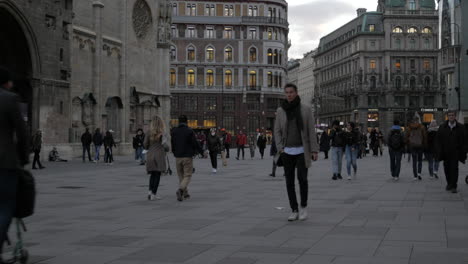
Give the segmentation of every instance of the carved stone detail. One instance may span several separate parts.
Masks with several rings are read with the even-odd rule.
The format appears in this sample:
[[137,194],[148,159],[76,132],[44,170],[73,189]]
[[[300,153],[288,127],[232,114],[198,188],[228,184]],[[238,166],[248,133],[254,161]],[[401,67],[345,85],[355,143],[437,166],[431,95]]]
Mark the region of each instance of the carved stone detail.
[[135,3],[133,10],[132,21],[133,19],[133,25],[136,36],[140,39],[144,39],[149,31],[151,27],[152,23],[152,17],[150,8],[145,0],[137,0]]

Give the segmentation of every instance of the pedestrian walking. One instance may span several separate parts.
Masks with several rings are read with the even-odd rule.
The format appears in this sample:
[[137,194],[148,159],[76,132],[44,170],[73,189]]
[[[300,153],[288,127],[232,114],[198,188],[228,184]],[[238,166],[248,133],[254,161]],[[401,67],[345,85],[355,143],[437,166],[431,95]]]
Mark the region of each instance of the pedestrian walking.
[[220,138],[217,134],[216,132],[216,128],[212,128],[211,127],[209,136],[207,138],[207,143],[209,154],[210,159],[212,167],[212,173],[215,174],[217,173],[217,158],[221,151],[222,143]]
[[342,164],[343,154],[345,146],[345,140],[344,133],[342,129],[338,120],[334,120],[332,124],[332,129],[330,134],[332,157],[332,167],[333,173],[332,180],[342,179],[341,172],[342,168]]
[[428,167],[429,173],[431,178],[436,179],[438,179],[439,161],[437,157],[436,148],[436,139],[437,133],[439,128],[436,120],[432,120],[429,126],[427,136],[427,147],[425,151],[425,155],[428,162]]
[[95,149],[95,154],[94,161],[95,163],[99,162],[100,158],[100,150],[103,144],[103,136],[99,128],[97,128],[94,133],[93,136],[93,142]]
[[133,139],[133,147],[135,151],[135,160],[141,164],[139,165],[144,165],[145,163],[145,157],[143,143],[144,145],[145,135],[142,129],[141,128],[137,130],[137,133]]
[[328,129],[325,129],[321,135],[320,138],[319,143],[320,141],[320,151],[323,152],[324,152],[325,158],[326,159],[328,159],[328,153],[330,149],[330,138],[328,134]]
[[261,158],[262,160],[264,157],[264,152],[266,147],[267,141],[267,139],[264,133],[262,131],[261,133],[257,140],[257,146],[258,146]]
[[244,150],[245,146],[247,143],[247,138],[245,134],[241,131],[239,131],[239,135],[238,133],[236,140],[237,150],[237,155],[236,159],[239,160],[240,156],[240,152],[242,151],[242,157],[243,161],[245,158],[245,154]]
[[361,158],[366,157],[368,149],[368,145],[367,143],[368,139],[366,134],[365,132],[361,132],[361,136],[360,143],[361,141],[360,148],[360,152],[358,158],[363,159]]
[[381,156],[383,156],[384,146],[384,136],[382,132],[378,129],[375,131],[377,132],[378,148],[380,155]]
[[[344,133],[345,141],[346,145],[345,150],[345,155],[347,163],[347,180],[356,179],[357,169],[357,157],[359,149],[360,141],[360,133],[354,122],[348,122],[347,127],[347,132]],[[352,171],[350,170],[352,166]]]
[[405,135],[406,139],[406,143],[409,147],[409,148],[413,162],[413,171],[414,181],[418,180],[422,180],[421,174],[422,166],[422,159],[424,150],[427,144],[427,135],[424,126],[419,123],[419,118],[415,116],[409,126]]
[[399,120],[395,120],[391,129],[387,140],[388,144],[390,160],[390,165],[391,175],[394,181],[398,181],[400,173],[402,156],[405,151],[405,140]]
[[256,145],[256,137],[254,135],[250,135],[249,138],[249,147],[251,159],[253,159],[255,155]]
[[0,68],[0,123],[2,124],[0,127],[0,203],[0,263],[4,263],[2,259],[3,246],[7,239],[8,230],[13,217],[16,206],[18,178],[18,170],[23,168],[29,161],[29,148],[28,144],[29,138],[25,122],[21,113],[18,96],[10,91],[13,87],[13,83],[10,74],[7,70]]
[[177,200],[180,201],[190,198],[188,190],[188,186],[191,180],[193,169],[193,157],[198,154],[203,154],[203,150],[197,140],[194,131],[187,126],[188,119],[184,114],[178,117],[179,126],[173,129],[171,135],[171,141],[172,151],[176,159],[176,165],[179,182],[179,187],[176,192]]
[[113,157],[113,147],[117,147],[116,146],[112,133],[113,133],[113,130],[108,130],[103,140],[103,142],[105,149],[105,153],[104,160],[107,165],[113,165],[114,160]]
[[[288,221],[303,220],[307,219],[308,185],[308,168],[310,168],[312,160],[316,161],[318,156],[319,148],[316,138],[315,127],[313,122],[315,119],[313,115],[312,110],[308,105],[302,104],[297,92],[297,87],[293,84],[287,84],[284,89],[287,98],[282,102],[281,107],[277,109],[274,131],[277,149],[281,154],[280,158],[284,166],[287,190],[290,206],[292,210],[292,214],[288,217]],[[299,183],[301,204],[301,209],[299,212],[299,207],[296,195],[295,184],[296,168],[297,170],[297,176]]]
[[154,116],[151,121],[150,125],[150,129],[147,136],[145,137],[142,146],[147,151],[146,168],[147,173],[150,175],[149,184],[148,200],[158,200],[162,198],[157,195],[158,188],[160,183],[161,174],[167,170],[167,163],[166,161],[167,157],[166,153],[170,150],[168,139],[164,122],[159,116]]
[[89,132],[89,128],[86,128],[85,132],[83,133],[81,137],[82,149],[82,159],[84,163],[86,159],[86,153],[88,154],[88,158],[89,162],[90,162],[94,161],[92,160],[90,151],[91,143],[93,142],[91,133]]
[[438,160],[443,161],[445,175],[447,183],[446,190],[457,194],[458,176],[458,163],[460,162],[465,163],[466,160],[467,150],[466,132],[464,127],[456,119],[456,111],[448,111],[448,120],[440,126],[436,136],[436,151]]
[[[276,156],[278,151],[276,145],[275,139],[273,135],[272,137],[271,142],[270,152],[270,156],[274,157]],[[268,176],[274,177],[276,176],[276,172],[277,166],[276,161],[273,157],[272,173]]]
[[370,148],[372,149],[372,153],[374,157],[377,157],[378,155],[379,142],[378,138],[378,134],[375,128],[373,128],[369,136],[370,142]]
[[43,169],[45,168],[41,163],[40,158],[40,154],[42,146],[43,141],[42,132],[41,130],[37,130],[34,135],[33,135],[31,140],[32,144],[32,150],[34,154],[32,166],[32,169],[35,170],[37,169],[36,164],[39,166],[39,169]]
[[224,129],[223,130],[223,140],[224,146],[226,153],[226,158],[229,159],[230,157],[230,148],[232,140],[232,137],[230,133]]

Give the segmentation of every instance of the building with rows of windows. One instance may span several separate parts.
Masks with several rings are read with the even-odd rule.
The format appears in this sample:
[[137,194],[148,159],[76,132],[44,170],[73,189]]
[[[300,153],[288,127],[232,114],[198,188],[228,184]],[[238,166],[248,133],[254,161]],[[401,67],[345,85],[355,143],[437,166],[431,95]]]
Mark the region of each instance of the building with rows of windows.
[[172,21],[171,34],[173,43],[170,55],[171,62],[170,75],[171,107],[172,124],[176,125],[179,114],[186,114],[191,128],[207,128],[211,127],[224,128],[234,133],[241,130],[253,133],[258,129],[267,129],[273,126],[276,110],[283,95],[282,87],[285,83],[288,43],[287,3],[283,0],[253,1],[194,1],[172,0],[171,4],[172,12]]
[[393,0],[389,1],[379,0],[377,12],[368,12],[364,9],[358,9],[358,17],[321,39],[315,59],[316,64],[315,73],[316,82],[314,99],[316,103],[321,123],[329,123],[336,118],[342,121],[356,121],[364,127],[379,127],[385,131],[390,127],[395,118],[404,122],[416,115],[420,116],[423,122],[429,122],[434,119],[441,120],[446,106],[445,93],[441,90],[438,75],[438,17],[434,0],[411,0],[407,1]]

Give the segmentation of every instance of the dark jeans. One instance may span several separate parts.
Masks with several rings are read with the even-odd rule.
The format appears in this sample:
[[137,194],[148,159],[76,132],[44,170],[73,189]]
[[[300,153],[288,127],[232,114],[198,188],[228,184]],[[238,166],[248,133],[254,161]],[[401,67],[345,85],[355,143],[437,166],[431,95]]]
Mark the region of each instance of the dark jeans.
[[17,172],[14,170],[0,169],[0,259],[2,254],[3,245],[6,240],[6,236],[14,213],[16,202],[17,176]]
[[114,161],[113,158],[112,148],[105,148],[105,155],[104,159],[105,163],[112,163]]
[[275,160],[276,159],[273,159],[272,174],[274,177],[276,173],[276,171],[277,166]]
[[400,151],[395,151],[389,148],[390,162],[391,173],[392,177],[399,177],[400,173],[402,156],[404,154]]
[[34,155],[32,167],[35,168],[36,168],[36,164],[38,164],[39,167],[43,167],[40,161],[40,150],[38,151],[34,151]]
[[226,158],[229,158],[230,156],[230,144],[228,143],[223,144],[225,145],[226,153]]
[[418,174],[420,174],[422,170],[422,163],[423,153],[423,149],[418,148],[414,148],[411,150],[411,154],[413,162],[413,173],[414,177],[418,177]]
[[447,185],[448,189],[455,189],[457,188],[458,178],[458,162],[459,162],[457,158],[452,158],[454,159],[448,159],[444,160],[444,170],[446,177]]
[[149,185],[149,190],[155,195],[156,195],[160,182],[161,172],[159,171],[152,171],[149,173],[151,173]]
[[91,161],[92,161],[90,151],[90,145],[84,145],[82,146],[83,148],[82,158],[84,162],[85,160],[85,155],[87,151],[88,154],[88,160]]
[[264,152],[265,148],[259,148],[259,150],[262,160],[264,156]]
[[439,166],[439,161],[437,160],[432,152],[429,151],[425,153],[426,158],[428,162],[428,167],[431,178],[435,174],[433,173],[438,174]]
[[244,148],[246,146],[242,145],[238,145],[237,150],[237,158],[240,158],[240,153],[242,150],[242,157],[244,160],[245,155]]
[[217,157],[218,153],[214,151],[210,151],[209,154],[212,166],[212,168],[217,169]]
[[301,207],[306,207],[308,198],[308,180],[307,178],[308,170],[305,166],[305,161],[304,154],[296,155],[289,155],[285,153],[280,155],[283,162],[286,181],[287,190],[290,206],[293,212],[298,212],[298,205],[295,188],[295,172],[297,167],[297,177],[299,182],[301,203]]
[[328,152],[330,151],[323,151],[325,156],[325,159],[328,159]]

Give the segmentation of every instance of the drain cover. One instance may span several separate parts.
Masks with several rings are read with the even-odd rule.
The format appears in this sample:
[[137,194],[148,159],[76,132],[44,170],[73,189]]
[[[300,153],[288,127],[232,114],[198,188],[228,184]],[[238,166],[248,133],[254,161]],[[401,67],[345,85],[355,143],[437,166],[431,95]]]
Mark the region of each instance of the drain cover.
[[77,186],[60,186],[56,188],[65,189],[81,189],[85,187]]

